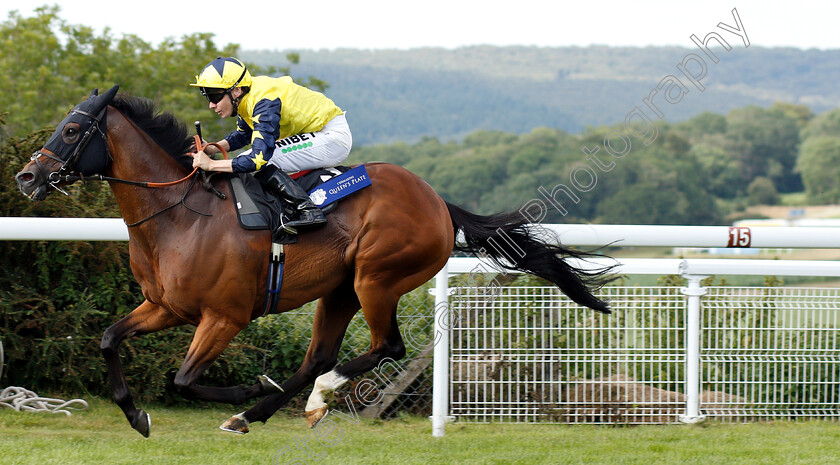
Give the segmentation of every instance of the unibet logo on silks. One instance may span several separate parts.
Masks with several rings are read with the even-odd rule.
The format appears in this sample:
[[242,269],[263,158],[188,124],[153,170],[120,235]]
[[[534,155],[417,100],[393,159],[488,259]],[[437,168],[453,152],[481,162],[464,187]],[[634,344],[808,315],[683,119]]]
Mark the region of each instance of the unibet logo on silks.
[[323,207],[360,190],[371,185],[370,179],[364,165],[361,165],[335,177],[316,187],[309,192],[310,200],[319,207]]
[[313,145],[312,141],[307,143],[301,144],[286,148],[282,149],[282,153],[287,153],[314,146]]

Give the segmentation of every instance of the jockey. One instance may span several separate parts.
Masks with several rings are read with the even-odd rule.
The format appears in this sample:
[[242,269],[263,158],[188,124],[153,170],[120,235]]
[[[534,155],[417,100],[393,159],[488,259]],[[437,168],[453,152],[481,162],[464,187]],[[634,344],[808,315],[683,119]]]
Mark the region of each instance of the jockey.
[[255,176],[293,205],[298,214],[283,226],[289,231],[320,225],[326,222],[323,212],[311,202],[307,194],[286,172],[290,172],[335,166],[347,158],[352,147],[352,137],[343,111],[331,100],[323,94],[295,84],[290,77],[252,76],[242,62],[232,57],[218,57],[204,67],[191,86],[198,87],[209,102],[209,108],[223,118],[237,116],[237,128],[217,143],[227,151],[236,150],[250,144],[250,149],[230,160],[214,160],[207,156],[221,151],[212,145],[195,154],[193,166],[209,171],[236,172],[260,172]]

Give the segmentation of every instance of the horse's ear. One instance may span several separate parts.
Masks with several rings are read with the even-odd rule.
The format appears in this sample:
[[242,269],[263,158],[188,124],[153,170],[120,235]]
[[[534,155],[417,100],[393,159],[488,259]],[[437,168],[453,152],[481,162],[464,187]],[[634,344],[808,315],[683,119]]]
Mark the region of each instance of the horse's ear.
[[100,110],[106,106],[112,101],[116,94],[119,89],[119,85],[116,85],[98,97],[97,104],[98,110]]
[[88,98],[89,99],[98,96],[98,88],[94,89],[93,89]]

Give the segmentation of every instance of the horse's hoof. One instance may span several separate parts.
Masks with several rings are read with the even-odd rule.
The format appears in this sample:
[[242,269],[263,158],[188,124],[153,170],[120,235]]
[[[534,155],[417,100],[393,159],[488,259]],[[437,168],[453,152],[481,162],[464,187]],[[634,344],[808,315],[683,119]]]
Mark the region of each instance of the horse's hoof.
[[326,406],[313,410],[305,412],[306,417],[309,428],[314,428],[318,423],[322,419],[326,416],[328,410]]
[[264,392],[285,392],[276,382],[266,375],[258,375],[258,380]]
[[151,416],[140,408],[133,421],[131,421],[131,426],[142,435],[147,438],[150,436],[151,422]]
[[239,434],[245,434],[249,432],[249,422],[244,416],[244,412],[233,416],[222,424],[220,427],[221,430]]

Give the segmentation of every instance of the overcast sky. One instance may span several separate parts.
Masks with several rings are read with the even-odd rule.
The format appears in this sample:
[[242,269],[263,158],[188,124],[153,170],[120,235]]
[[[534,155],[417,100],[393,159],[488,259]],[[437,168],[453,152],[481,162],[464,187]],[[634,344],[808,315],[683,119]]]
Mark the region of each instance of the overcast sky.
[[[107,25],[116,37],[126,34],[135,34],[156,45],[163,39],[201,31],[214,32],[217,46],[238,42],[244,50],[268,49],[409,48],[432,46],[451,48],[484,44],[496,45],[583,46],[595,44],[621,46],[673,45],[691,47],[690,34],[703,37],[721,22],[735,26],[732,9],[736,7],[751,45],[830,49],[840,48],[839,20],[840,2],[805,0],[728,0],[679,1],[651,0],[623,1],[581,0],[569,2],[557,0],[458,1],[450,0],[401,1],[395,0],[327,0],[303,2],[264,0],[257,2],[216,1],[144,0],[133,2],[116,2],[112,0],[63,0],[50,2],[61,7],[60,17],[70,23],[90,26],[100,33]],[[4,2],[4,22],[13,8],[26,17],[33,14],[33,6],[21,6],[21,2]],[[37,1],[30,3],[35,6],[46,4]]]

